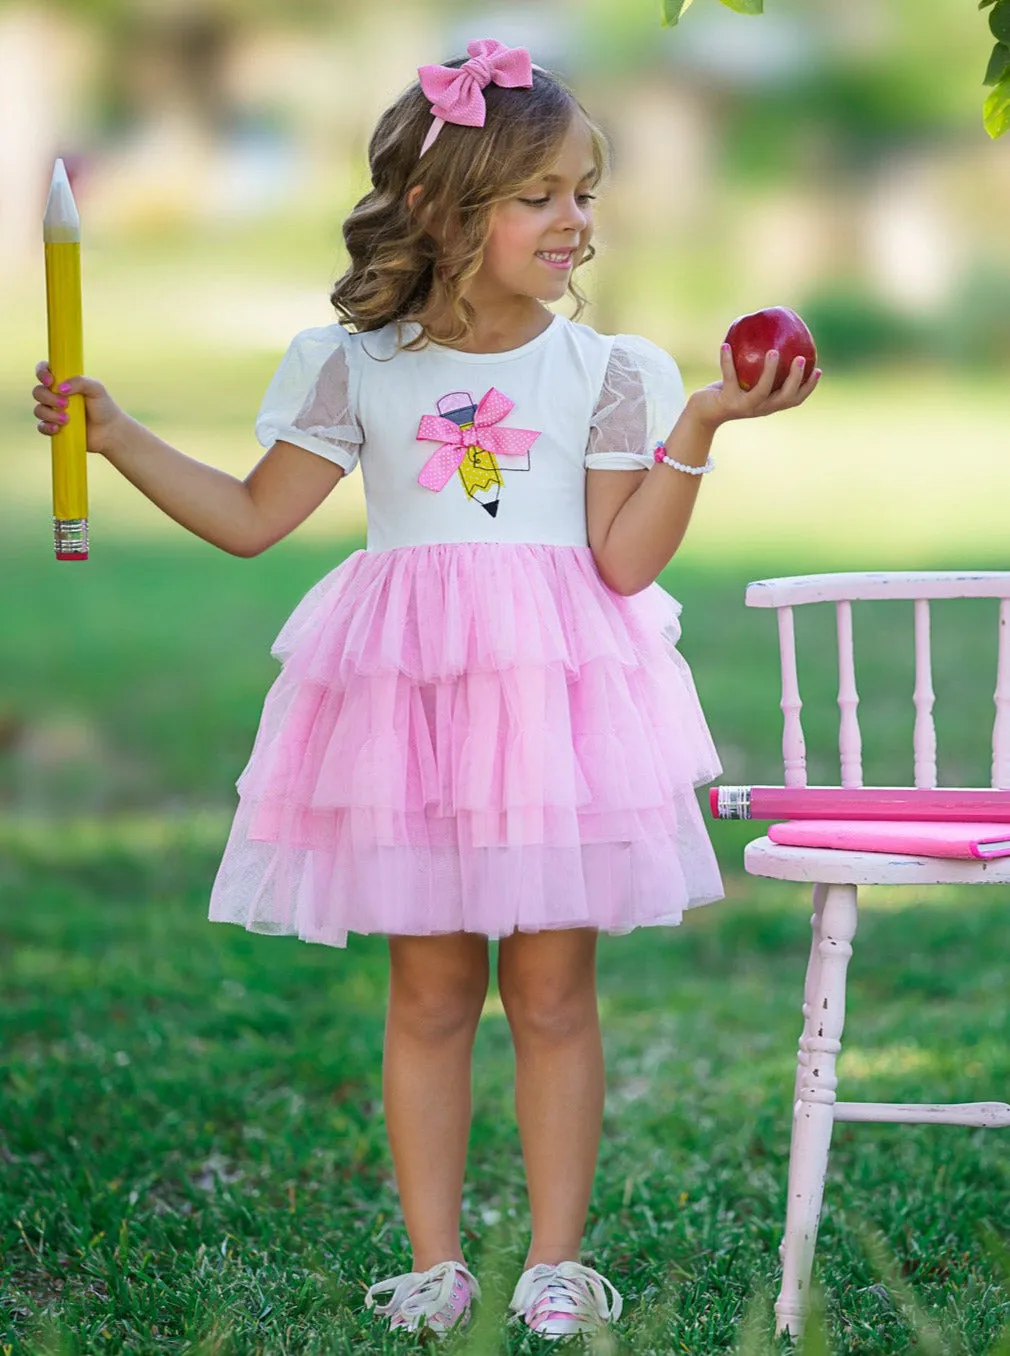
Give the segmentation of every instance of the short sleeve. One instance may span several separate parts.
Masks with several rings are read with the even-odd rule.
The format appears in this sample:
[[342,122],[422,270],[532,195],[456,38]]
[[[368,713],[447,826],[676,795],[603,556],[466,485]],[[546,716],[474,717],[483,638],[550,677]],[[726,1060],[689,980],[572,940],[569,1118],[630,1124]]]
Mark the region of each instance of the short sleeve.
[[667,439],[685,405],[684,385],[677,364],[667,352],[647,339],[634,335],[616,335],[591,422],[585,462],[588,469],[649,469],[653,464],[655,446]]
[[269,384],[255,423],[256,439],[268,450],[278,439],[293,443],[342,466],[349,473],[357,464],[364,436],[355,412],[356,387],[351,336],[341,325],[334,325],[301,331],[292,341]]

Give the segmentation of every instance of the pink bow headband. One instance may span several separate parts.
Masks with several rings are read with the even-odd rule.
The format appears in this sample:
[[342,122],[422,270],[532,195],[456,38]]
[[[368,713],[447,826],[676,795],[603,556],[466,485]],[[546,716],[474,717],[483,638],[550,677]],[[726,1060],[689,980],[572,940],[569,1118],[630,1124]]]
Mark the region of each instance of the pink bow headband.
[[470,59],[460,68],[432,65],[418,67],[418,73],[423,92],[431,104],[434,121],[421,148],[421,157],[436,139],[445,122],[481,128],[485,124],[486,106],[483,91],[490,82],[503,87],[532,88],[532,66],[529,52],[524,47],[510,48],[493,39],[469,41],[467,49]]

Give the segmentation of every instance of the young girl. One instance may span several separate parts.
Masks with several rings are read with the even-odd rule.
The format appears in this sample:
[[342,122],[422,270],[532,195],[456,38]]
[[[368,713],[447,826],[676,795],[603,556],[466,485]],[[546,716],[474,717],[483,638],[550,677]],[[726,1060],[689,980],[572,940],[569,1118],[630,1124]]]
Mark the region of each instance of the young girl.
[[[84,397],[89,444],[184,528],[238,556],[255,556],[293,530],[360,461],[368,509],[367,544],[310,590],[283,628],[272,651],[283,662],[238,788],[241,800],[211,897],[210,918],[344,948],[349,932],[386,934],[391,963],[383,1074],[384,1110],[414,1270],[371,1286],[392,1326],[443,1333],[467,1319],[480,1286],[462,1260],[460,1213],[470,1118],[470,1054],[489,983],[488,940],[498,939],[498,988],[515,1043],[517,1115],[531,1207],[533,1237],[510,1307],[514,1320],[549,1338],[590,1329],[620,1315],[623,1300],[610,1282],[578,1260],[600,1139],[605,1075],[594,982],[597,933],[679,924],[684,910],[722,897],[721,882],[693,791],[720,771],[687,666],[677,650],[679,605],[654,582],[682,542],[718,425],[800,405],[819,381],[798,362],[774,395],[775,352],[756,387],[744,393],[724,347],[721,379],[686,398],[676,363],[639,336],[603,336],[577,320],[585,305],[572,273],[592,256],[592,200],[607,167],[605,138],[558,77],[531,65],[529,53],[488,40],[469,43],[469,58],[429,67],[381,117],[368,147],[373,186],[343,224],[351,264],[331,294],[340,322],[297,334],[269,386],[255,430],[267,452],[243,482],[188,458],[126,415],[98,382],[78,376],[57,388],[41,363],[34,412],[48,435],[66,421],[67,395]],[[576,301],[575,321],[549,310],[568,290]]]

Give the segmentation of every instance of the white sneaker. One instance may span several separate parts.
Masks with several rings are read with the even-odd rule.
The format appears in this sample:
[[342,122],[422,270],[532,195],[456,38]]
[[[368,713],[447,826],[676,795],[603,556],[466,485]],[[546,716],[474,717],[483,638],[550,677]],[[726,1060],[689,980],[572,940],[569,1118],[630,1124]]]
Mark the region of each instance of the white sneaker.
[[365,1302],[367,1308],[374,1307],[377,1294],[391,1290],[393,1294],[387,1304],[376,1307],[376,1314],[389,1316],[391,1330],[400,1328],[415,1331],[424,1326],[440,1337],[458,1325],[464,1325],[470,1319],[471,1299],[481,1299],[480,1285],[461,1261],[445,1261],[424,1272],[410,1272],[373,1284],[366,1293]]
[[[617,1321],[623,1309],[623,1299],[612,1284],[596,1271],[577,1262],[565,1261],[558,1264],[538,1264],[522,1273],[516,1286],[510,1305],[514,1322],[522,1321],[533,1331],[545,1337],[552,1338],[595,1331],[609,1321]],[[611,1292],[613,1299],[609,1304],[605,1287]]]

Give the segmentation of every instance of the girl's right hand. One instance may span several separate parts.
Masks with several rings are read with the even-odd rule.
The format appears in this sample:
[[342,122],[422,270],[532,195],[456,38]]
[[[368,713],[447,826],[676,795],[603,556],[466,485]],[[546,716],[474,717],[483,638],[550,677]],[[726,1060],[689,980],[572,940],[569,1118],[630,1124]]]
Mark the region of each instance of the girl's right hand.
[[86,423],[86,445],[89,452],[103,454],[109,452],[117,427],[129,417],[111,398],[102,384],[94,380],[79,376],[62,383],[59,389],[55,388],[53,375],[47,363],[41,362],[35,366],[39,384],[31,391],[37,402],[34,408],[38,431],[45,436],[52,436],[66,424],[69,395],[81,395],[84,400]]

